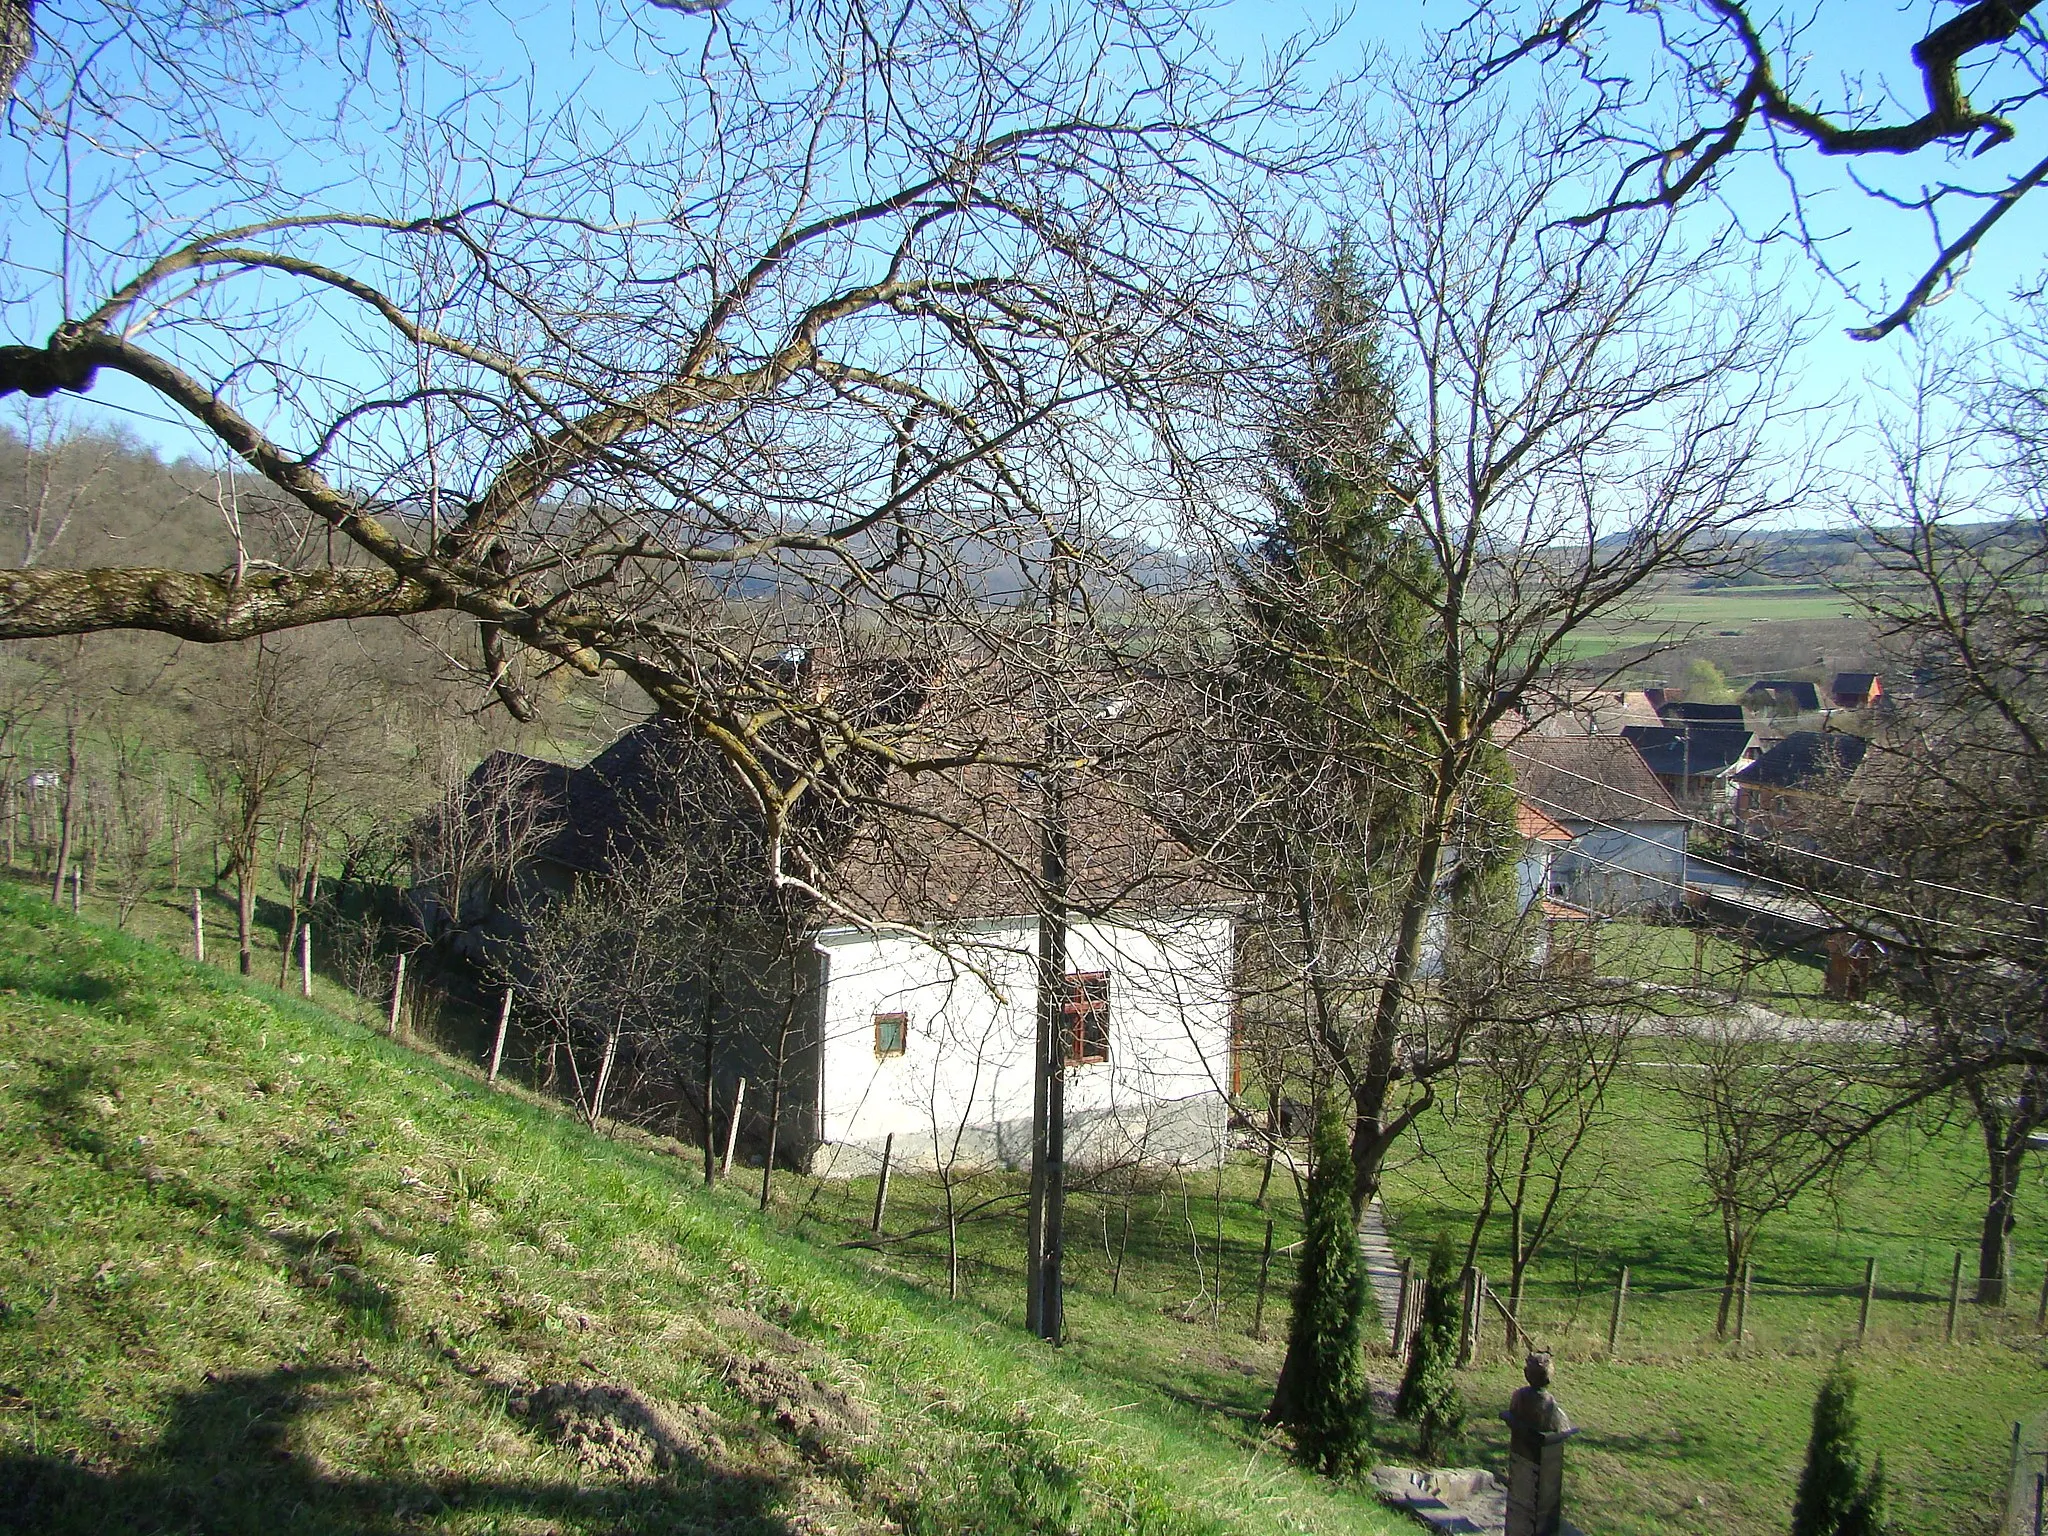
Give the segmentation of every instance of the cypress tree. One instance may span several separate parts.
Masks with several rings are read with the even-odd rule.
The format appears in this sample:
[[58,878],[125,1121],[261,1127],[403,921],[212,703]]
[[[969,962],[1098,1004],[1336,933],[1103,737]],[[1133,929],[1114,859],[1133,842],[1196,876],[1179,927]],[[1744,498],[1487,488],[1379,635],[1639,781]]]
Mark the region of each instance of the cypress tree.
[[1880,1536],[1883,1531],[1883,1476],[1881,1459],[1865,1479],[1858,1454],[1854,1372],[1839,1358],[1823,1381],[1814,1404],[1812,1430],[1792,1513],[1791,1536]]
[[1361,1327],[1368,1294],[1350,1202],[1349,1150],[1334,1095],[1323,1103],[1316,1124],[1313,1163],[1307,1189],[1303,1249],[1294,1293],[1287,1356],[1266,1420],[1291,1429],[1301,1461],[1328,1475],[1339,1475],[1362,1467],[1370,1449],[1370,1391],[1361,1356]]
[[1397,1402],[1397,1415],[1418,1425],[1418,1456],[1426,1464],[1435,1464],[1462,1433],[1466,1409],[1454,1375],[1459,1337],[1459,1295],[1449,1235],[1440,1233],[1431,1253],[1424,1284],[1421,1320]]

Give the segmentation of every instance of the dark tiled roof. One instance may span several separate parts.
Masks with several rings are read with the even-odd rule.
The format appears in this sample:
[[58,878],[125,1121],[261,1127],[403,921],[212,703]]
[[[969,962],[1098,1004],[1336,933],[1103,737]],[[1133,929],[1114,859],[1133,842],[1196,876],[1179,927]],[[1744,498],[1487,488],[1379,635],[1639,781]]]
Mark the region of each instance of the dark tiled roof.
[[1879,683],[1879,674],[1868,672],[1841,672],[1834,675],[1830,685],[1830,691],[1838,700],[1844,698],[1866,698]]
[[1659,711],[1662,720],[1667,724],[1690,722],[1709,724],[1715,723],[1741,725],[1744,718],[1742,706],[1738,703],[1724,704],[1710,704],[1679,701],[1665,704]]
[[[802,834],[807,879],[831,899],[840,916],[923,924],[1020,915],[1035,911],[1042,797],[1033,777],[1014,768],[973,762],[944,772],[873,774],[836,800],[819,799]],[[644,838],[682,837],[697,845],[706,872],[728,880],[735,901],[768,901],[768,857],[757,810],[717,753],[679,724],[656,719],[629,729],[581,769],[524,760],[553,824],[539,855],[578,870],[601,871],[632,861]],[[1228,895],[1200,877],[1195,859],[1105,773],[1082,774],[1068,802],[1070,885],[1073,906],[1082,913],[1123,905],[1184,909],[1229,904]],[[946,724],[987,728],[963,733],[1002,757],[1029,756],[1036,746],[1028,713],[980,678],[967,679],[968,704],[949,700]],[[502,774],[510,754],[496,754],[472,776],[479,784],[488,770]]]
[[1814,682],[1794,679],[1759,679],[1750,686],[1744,695],[1764,695],[1767,702],[1788,705],[1803,711],[1815,711],[1822,707],[1817,686]]
[[1566,823],[1680,822],[1687,819],[1652,772],[1633,743],[1623,736],[1544,738],[1528,736],[1507,746],[1519,794],[1538,808]]
[[1802,731],[1790,734],[1734,776],[1738,784],[1784,788],[1816,788],[1828,780],[1845,781],[1862,762],[1870,746],[1867,740],[1847,733]]
[[1688,728],[1679,726],[1627,727],[1621,734],[1637,747],[1652,772],[1662,777],[1719,776],[1738,766],[1754,742],[1754,734],[1746,728],[1698,725]]

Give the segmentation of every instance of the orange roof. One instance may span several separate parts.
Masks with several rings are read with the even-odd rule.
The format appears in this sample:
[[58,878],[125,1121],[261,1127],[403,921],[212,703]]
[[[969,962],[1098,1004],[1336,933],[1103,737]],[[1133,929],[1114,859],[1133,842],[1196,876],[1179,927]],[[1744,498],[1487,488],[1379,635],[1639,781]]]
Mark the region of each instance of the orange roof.
[[1516,807],[1516,832],[1526,840],[1549,842],[1571,842],[1574,835],[1557,821],[1526,801],[1518,799]]
[[1542,916],[1549,920],[1558,921],[1600,922],[1605,920],[1600,914],[1546,896],[1539,903]]

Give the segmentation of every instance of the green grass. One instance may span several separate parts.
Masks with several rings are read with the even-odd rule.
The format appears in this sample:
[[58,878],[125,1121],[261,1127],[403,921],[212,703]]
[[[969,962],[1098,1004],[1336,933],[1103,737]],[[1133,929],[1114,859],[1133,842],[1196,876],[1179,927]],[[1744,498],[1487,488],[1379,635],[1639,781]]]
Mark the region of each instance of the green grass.
[[[2010,1424],[2048,1406],[2048,1358],[2032,1326],[2032,1295],[2048,1253],[2037,1206],[2023,1210],[2016,1260],[2027,1292],[2009,1312],[1963,1304],[1959,1344],[1942,1341],[1951,1255],[1974,1246],[1978,1152],[1961,1124],[1902,1126],[1878,1143],[1872,1163],[1831,1197],[1819,1192],[1767,1223],[1757,1254],[1748,1343],[1742,1350],[1715,1337],[1720,1240],[1678,1155],[1680,1071],[1646,1064],[1676,1057],[1670,1042],[1651,1040],[1613,1099],[1613,1121],[1595,1152],[1606,1173],[1537,1273],[1524,1310],[1539,1341],[1563,1360],[1558,1392],[1582,1430],[1570,1453],[1574,1520],[1604,1536],[1761,1536],[1784,1529],[1820,1375],[1853,1334],[1865,1257],[1880,1258],[1879,1298],[1861,1359],[1871,1446],[1884,1452],[1902,1536],[1985,1529],[2002,1496]],[[1214,1176],[1155,1177],[1136,1192],[1128,1255],[1111,1294],[1125,1197],[1116,1189],[1077,1193],[1068,1211],[1070,1353],[1099,1376],[1180,1398],[1223,1434],[1253,1435],[1279,1363],[1292,1261],[1284,1252],[1273,1268],[1264,1343],[1249,1338],[1265,1216],[1254,1204],[1259,1164],[1241,1157],[1223,1174],[1221,1266]],[[1399,1248],[1420,1258],[1435,1230],[1467,1231],[1475,1207],[1470,1127],[1435,1116],[1389,1179],[1387,1199]],[[947,1281],[937,1182],[898,1173],[876,1266],[938,1292]],[[1014,1321],[1021,1303],[1020,1235],[1013,1202],[962,1228],[964,1294],[994,1320]],[[866,1242],[874,1181],[787,1181],[782,1219],[817,1242]],[[1507,1447],[1496,1416],[1520,1378],[1492,1319],[1480,1363],[1462,1376],[1473,1426],[1462,1460],[1503,1470]],[[1615,1273],[1632,1267],[1631,1302],[1621,1347],[1610,1360],[1604,1345]],[[1294,1189],[1281,1171],[1271,1200],[1281,1249],[1299,1236]],[[1413,1459],[1407,1426],[1382,1423],[1378,1439],[1387,1460]],[[966,1198],[985,1199],[1018,1188],[1013,1176],[968,1180]],[[1481,1250],[1482,1268],[1505,1276],[1503,1234],[1494,1230]],[[1373,1364],[1383,1388],[1395,1381],[1391,1360]]]
[[1079,1350],[1055,1357],[1000,1322],[763,1228],[738,1198],[696,1190],[688,1167],[650,1148],[592,1135],[563,1115],[381,1040],[363,1028],[58,915],[24,891],[0,892],[0,1529],[71,1531],[1263,1531],[1395,1529],[1373,1505],[1209,1427],[1204,1411],[1093,1371]]
[[[1558,1393],[1585,1431],[1574,1443],[1575,1503],[1585,1527],[1626,1536],[1656,1532],[1765,1532],[1783,1529],[1820,1377],[1837,1350],[1852,1346],[1865,1259],[1879,1259],[1879,1297],[1860,1357],[1868,1444],[1884,1454],[1902,1534],[1986,1530],[2003,1497],[2010,1425],[2048,1405],[2048,1354],[2033,1327],[2032,1295],[2048,1258],[2037,1182],[2031,1178],[2015,1249],[2022,1292],[2011,1310],[1976,1307],[1967,1300],[1979,1217],[1980,1154],[1969,1124],[1901,1125],[1879,1139],[1867,1165],[1835,1191],[1816,1191],[1765,1224],[1756,1252],[1747,1346],[1715,1337],[1721,1256],[1719,1224],[1702,1208],[1676,1098],[1685,1091],[1685,1069],[1648,1063],[1683,1058],[1665,1042],[1644,1042],[1639,1065],[1616,1085],[1606,1130],[1589,1152],[1604,1174],[1537,1269],[1522,1314],[1538,1341],[1564,1358]],[[1472,1130],[1442,1117],[1423,1127],[1423,1150],[1390,1176],[1387,1197],[1397,1243],[1420,1251],[1437,1229],[1464,1235],[1477,1205]],[[1468,1375],[1468,1392],[1477,1402],[1503,1398],[1516,1382],[1493,1319],[1492,1357]],[[1950,1266],[1956,1251],[1968,1254],[1959,1344],[1943,1342]],[[1630,1304],[1619,1349],[1608,1359],[1605,1338],[1617,1269],[1631,1267]],[[1505,1234],[1492,1230],[1481,1247],[1481,1268],[1506,1276]],[[1488,1455],[1501,1449],[1493,1419],[1477,1422]]]
[[[557,1112],[267,991],[53,914],[30,891],[0,892],[0,1518],[33,1529],[613,1530],[618,1529],[1395,1530],[1362,1499],[1290,1469],[1257,1423],[1279,1364],[1297,1206],[1284,1166],[1271,1191],[1278,1238],[1262,1341],[1250,1336],[1264,1224],[1255,1159],[1214,1174],[1150,1175],[1129,1191],[1130,1237],[1119,1275],[1126,1189],[1082,1187],[1069,1206],[1069,1344],[1055,1357],[1020,1336],[1019,1204],[1011,1198],[963,1228],[962,1301],[945,1301],[946,1249],[933,1180],[898,1175],[881,1249],[863,1250],[873,1184],[780,1177],[772,1228],[750,1210],[754,1182],[706,1196],[688,1159],[589,1133]],[[2048,1374],[2028,1303],[2048,1258],[2032,1174],[2017,1247],[2025,1298],[2008,1314],[1965,1306],[1962,1344],[1940,1339],[1950,1255],[1974,1242],[1979,1155],[1967,1125],[1899,1127],[1836,1201],[1817,1194],[1765,1227],[1746,1352],[1713,1338],[1719,1239],[1677,1154],[1675,1050],[1647,1040],[1600,1148],[1607,1174],[1538,1271],[1526,1311],[1541,1341],[1563,1355],[1559,1394],[1581,1428],[1568,1471],[1574,1520],[1600,1536],[1782,1531],[1819,1375],[1852,1329],[1864,1257],[1880,1256],[1882,1296],[1862,1362],[1867,1439],[1884,1453],[1904,1534],[1983,1530],[2001,1493],[2009,1424],[2048,1405]],[[1471,1220],[1471,1129],[1439,1116],[1389,1176],[1388,1207],[1403,1252]],[[1497,1412],[1517,1380],[1496,1328],[1464,1387],[1473,1411],[1466,1460],[1505,1465]],[[1804,1005],[1816,976],[1793,961],[1748,995],[1771,1006]],[[1627,937],[1664,969],[1690,971],[1690,934],[1658,928]],[[1613,1272],[1632,1266],[1630,1323],[1614,1360],[1603,1349]],[[1014,1177],[972,1180],[969,1199],[1016,1194]],[[1410,1454],[1405,1427],[1381,1426],[1388,1459]],[[633,1427],[638,1401],[653,1405],[658,1435]],[[1481,1263],[1505,1271],[1493,1237]]]

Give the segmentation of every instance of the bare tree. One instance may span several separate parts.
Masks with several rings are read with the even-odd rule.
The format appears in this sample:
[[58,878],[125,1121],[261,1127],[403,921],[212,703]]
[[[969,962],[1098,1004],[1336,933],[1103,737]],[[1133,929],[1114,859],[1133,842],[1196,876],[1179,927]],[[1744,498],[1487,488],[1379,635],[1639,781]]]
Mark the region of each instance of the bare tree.
[[1534,68],[1578,86],[1579,130],[1607,146],[1593,196],[1570,216],[1577,226],[1602,232],[1633,216],[1665,217],[1671,209],[1724,194],[1739,166],[1764,162],[1788,184],[1789,210],[1758,233],[1798,237],[1844,287],[1857,262],[1836,255],[1836,240],[1868,248],[1867,226],[1832,235],[1817,231],[1807,205],[1813,182],[1827,183],[1807,156],[1853,164],[1849,180],[1879,204],[1922,220],[1932,247],[1915,280],[1852,337],[1884,338],[1949,293],[1982,243],[2048,176],[2048,160],[2021,133],[2038,125],[2048,98],[2048,43],[2032,0],[1980,0],[1960,4],[1874,79],[1848,63],[1862,58],[1863,12],[1852,3],[1797,6],[1747,0],[1692,0],[1652,7],[1588,0],[1540,12],[1511,0],[1480,0],[1445,43],[1461,74],[1461,92],[1481,92],[1507,73]]
[[1624,1063],[1636,1023],[1636,1005],[1613,989],[1605,997],[1570,996],[1583,988],[1555,977],[1529,993],[1542,992],[1543,1000],[1521,1016],[1505,1018],[1474,1036],[1474,1061],[1461,1073],[1455,1118],[1475,1125],[1482,1135],[1481,1192],[1464,1262],[1473,1267],[1485,1230],[1498,1215],[1508,1224],[1510,1349],[1518,1346],[1528,1270],[1610,1170],[1598,1140],[1609,1117],[1606,1092]]
[[[1514,822],[1512,717],[1590,621],[1628,611],[1655,578],[1725,563],[1729,533],[1798,494],[1798,479],[1767,445],[1780,389],[1781,329],[1743,287],[1750,267],[1731,246],[1689,243],[1674,226],[1636,225],[1588,240],[1557,220],[1587,173],[1587,146],[1546,106],[1519,118],[1445,112],[1411,92],[1389,114],[1369,179],[1357,189],[1347,285],[1313,275],[1294,329],[1304,378],[1292,398],[1272,403],[1285,459],[1308,470],[1281,505],[1288,524],[1283,552],[1239,561],[1241,671],[1212,709],[1198,777],[1231,784],[1231,795],[1186,796],[1190,837],[1257,898],[1273,975],[1299,977],[1308,1044],[1351,1103],[1354,1204],[1373,1198],[1387,1153],[1431,1104],[1486,1009],[1450,1005],[1438,977],[1465,960],[1506,986],[1518,963],[1500,892],[1521,852]],[[1321,480],[1369,485],[1378,511],[1346,531]],[[1348,407],[1332,392],[1364,349],[1377,379]],[[1254,677],[1280,673],[1285,708]],[[1361,440],[1358,411],[1381,423]]]
[[1872,738],[1856,765],[1765,823],[1774,875],[1804,894],[1873,969],[1868,983],[1901,1022],[1879,1032],[1860,1070],[1883,1114],[1956,1094],[1976,1119],[1988,1159],[1976,1292],[1984,1304],[2004,1301],[2021,1147],[2044,1114],[2040,1077],[2048,1062],[2041,1010],[2048,995],[2048,894],[2042,850],[2048,822],[2048,630],[2040,606],[2048,585],[2048,320],[2038,303],[2015,311],[2001,345],[1961,357],[1930,347],[1911,391],[1884,425],[1853,512],[1861,565],[1842,589],[1872,620],[1881,637],[1888,689],[1885,707],[1860,729]]
[[1739,1023],[1713,1020],[1700,1025],[1685,1041],[1692,1061],[1676,1071],[1671,1090],[1693,1139],[1682,1154],[1697,1172],[1709,1211],[1719,1218],[1723,1236],[1724,1275],[1715,1331],[1727,1332],[1734,1297],[1764,1223],[1810,1190],[1842,1175],[1849,1152],[1868,1145],[1869,1104],[1843,1069],[1848,1052],[1831,1061],[1817,1059],[1811,1045],[1788,1042]]
[[[704,937],[682,920],[691,905],[692,864],[672,849],[607,877],[579,879],[570,892],[528,906],[516,960],[522,993],[553,1032],[559,1048],[566,1050],[578,1105],[593,1127],[603,1116],[621,1044],[632,1039],[657,1040],[674,1032],[664,1025],[677,1010],[681,985],[698,958]],[[577,1053],[578,1044],[596,1047],[587,1084]]]
[[214,879],[232,876],[235,881],[239,964],[242,975],[252,974],[256,902],[263,871],[266,839],[290,820],[292,792],[297,791],[301,848],[305,846],[311,808],[319,803],[322,768],[345,749],[347,736],[361,721],[360,701],[338,686],[332,670],[287,640],[264,639],[230,653],[191,690],[196,709],[187,741],[203,776],[225,862]]
[[[120,101],[139,164],[108,160],[100,196],[13,203],[49,211],[46,248],[72,252],[65,272],[22,284],[8,321],[28,341],[0,349],[0,395],[87,394],[116,374],[150,393],[267,494],[234,483],[237,554],[230,570],[38,566],[0,574],[0,638],[139,626],[211,643],[367,616],[461,615],[471,679],[524,718],[538,677],[619,673],[725,751],[776,828],[831,776],[772,740],[778,720],[806,716],[825,755],[905,765],[902,722],[855,722],[753,663],[802,635],[801,610],[919,645],[934,620],[981,606],[1045,526],[1018,465],[1145,493],[1197,452],[1223,367],[1245,376],[1260,340],[1240,322],[1265,268],[1252,216],[1329,162],[1346,124],[1297,87],[1301,49],[1282,45],[1267,75],[1221,63],[1183,10],[891,2],[888,6],[732,5],[706,18],[642,10],[588,70],[668,92],[615,135],[567,101],[547,122],[495,121],[441,15],[374,8],[361,38],[338,39],[329,11],[230,8],[220,54],[185,85],[209,94],[177,122],[171,86],[191,34],[172,27],[141,50],[117,28],[104,58],[91,21],[49,38],[18,86],[22,102]],[[291,160],[228,151],[302,127],[365,178],[308,199]],[[217,63],[274,49],[307,71],[305,95],[265,102]],[[43,109],[27,174],[47,180],[95,145]],[[146,174],[183,152],[174,217],[155,217]],[[426,80],[475,107],[449,124],[410,112]],[[926,741],[919,763],[955,762],[971,744]],[[318,71],[323,50],[376,67]]]
[[113,756],[111,810],[108,838],[114,872],[117,926],[124,927],[156,879],[159,848],[167,820],[167,791],[162,753],[155,733],[129,709],[123,709],[117,708],[103,712],[104,736]]

